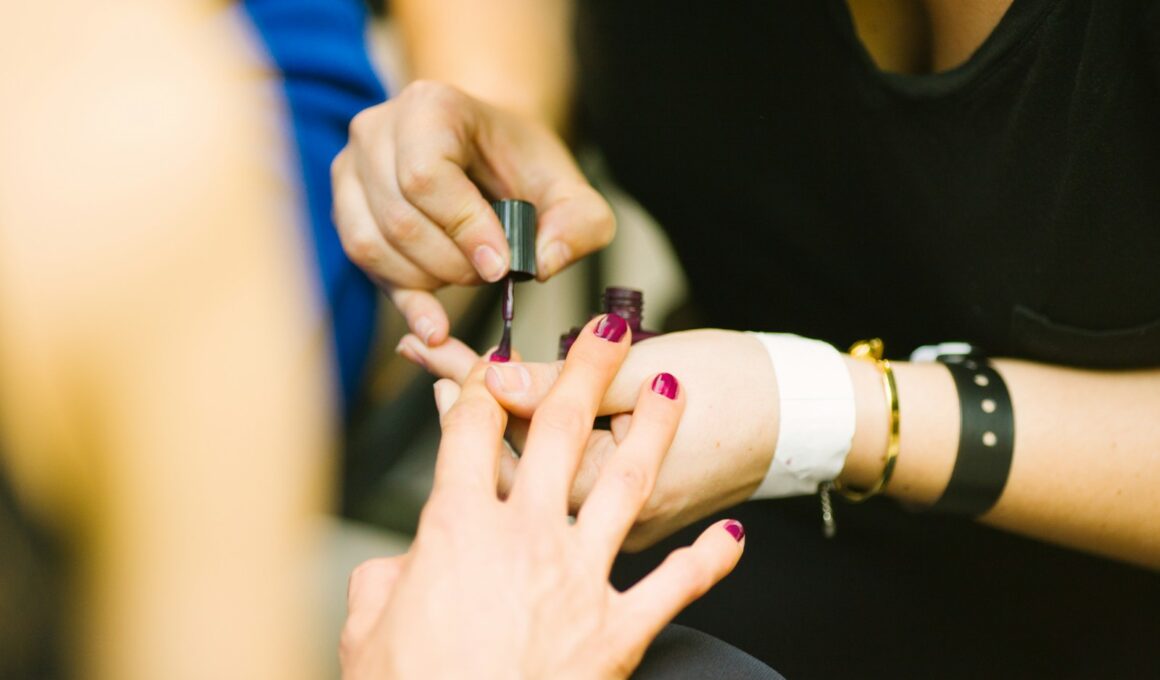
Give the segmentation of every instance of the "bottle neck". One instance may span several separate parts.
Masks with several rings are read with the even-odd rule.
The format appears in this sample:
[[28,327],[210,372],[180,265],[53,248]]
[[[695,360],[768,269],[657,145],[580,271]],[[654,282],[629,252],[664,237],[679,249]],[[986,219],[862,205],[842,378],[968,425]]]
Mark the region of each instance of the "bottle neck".
[[643,293],[637,290],[615,287],[607,287],[603,296],[603,312],[612,313],[625,319],[630,329],[637,333],[642,329],[643,315]]

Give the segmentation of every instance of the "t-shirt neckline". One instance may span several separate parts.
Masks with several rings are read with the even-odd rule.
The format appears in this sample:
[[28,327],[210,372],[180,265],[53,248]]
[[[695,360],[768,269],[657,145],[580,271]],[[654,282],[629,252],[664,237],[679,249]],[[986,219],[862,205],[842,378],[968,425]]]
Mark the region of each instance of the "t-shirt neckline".
[[988,36],[963,63],[949,70],[926,74],[905,74],[883,70],[877,64],[858,35],[846,0],[827,0],[835,28],[868,79],[877,82],[884,88],[912,98],[938,98],[971,90],[1012,54],[1028,42],[1035,30],[1059,0],[1013,0],[1001,19]]

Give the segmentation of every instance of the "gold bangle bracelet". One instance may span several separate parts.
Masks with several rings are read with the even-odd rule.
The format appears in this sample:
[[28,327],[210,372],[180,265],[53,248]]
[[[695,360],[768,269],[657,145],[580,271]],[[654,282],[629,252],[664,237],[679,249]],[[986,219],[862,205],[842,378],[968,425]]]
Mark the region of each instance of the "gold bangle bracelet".
[[882,374],[883,378],[882,382],[886,402],[889,406],[889,429],[884,467],[880,476],[873,485],[864,490],[851,489],[836,479],[832,481],[832,489],[848,500],[854,502],[861,502],[883,492],[891,479],[899,451],[900,441],[900,416],[897,389],[893,371],[889,361],[883,358],[884,346],[880,338],[855,342],[850,348],[849,353],[852,357],[873,362]]

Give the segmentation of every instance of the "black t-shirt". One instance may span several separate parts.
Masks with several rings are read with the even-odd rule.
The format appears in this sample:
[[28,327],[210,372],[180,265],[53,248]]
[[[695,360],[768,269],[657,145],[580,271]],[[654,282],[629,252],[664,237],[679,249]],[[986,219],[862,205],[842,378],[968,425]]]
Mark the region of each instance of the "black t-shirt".
[[714,326],[766,330],[788,330],[845,344],[867,336],[883,335],[888,351],[901,356],[917,345],[952,338],[973,341],[994,354],[1062,363],[1120,367],[1160,364],[1160,9],[1155,2],[1017,1],[970,61],[950,72],[922,77],[880,73],[859,43],[842,0],[791,3],[762,0],[719,2],[586,0],[581,6],[583,116],[586,132],[603,147],[618,180],[659,219],[673,241],[691,280],[694,299]]
[[[1160,366],[1160,1],[1016,0],[992,34],[965,64],[944,74],[908,76],[879,72],[858,40],[843,0],[802,1],[584,0],[578,4],[582,131],[603,149],[614,175],[665,227],[690,278],[693,298],[707,326],[800,333],[844,346],[859,338],[883,336],[889,354],[903,358],[917,344],[968,339],[993,354],[1069,365],[1120,368]],[[682,618],[757,655],[790,677],[1112,675],[1160,676],[1160,577],[1148,572],[1033,542],[952,518],[910,515],[883,501],[838,508],[840,535],[828,544],[821,536],[815,498],[751,504],[729,512],[748,520],[749,548],[737,575]],[[645,568],[656,554],[624,560],[618,577],[627,580]]]

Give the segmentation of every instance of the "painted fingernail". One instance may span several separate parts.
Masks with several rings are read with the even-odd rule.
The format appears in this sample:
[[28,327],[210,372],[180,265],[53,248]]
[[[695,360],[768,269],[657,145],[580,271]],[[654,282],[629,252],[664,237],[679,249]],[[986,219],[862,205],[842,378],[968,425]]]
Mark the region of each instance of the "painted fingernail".
[[504,274],[506,267],[505,261],[495,249],[487,245],[480,245],[474,251],[472,256],[473,262],[477,270],[486,281],[493,282],[499,280]]
[[596,336],[613,343],[619,342],[624,336],[627,330],[627,322],[621,317],[615,314],[607,314],[598,322],[594,329],[594,332]]
[[415,331],[424,344],[429,344],[430,339],[436,329],[434,324],[428,317],[424,316],[418,319],[415,324]]
[[654,379],[650,387],[652,391],[671,400],[675,400],[678,394],[679,388],[679,382],[672,374],[666,373],[660,373]]
[[488,368],[486,378],[494,386],[507,393],[524,393],[531,387],[531,375],[525,366],[518,364],[509,365],[496,365]]
[[539,258],[542,264],[542,268],[546,276],[550,276],[555,274],[564,268],[571,260],[571,249],[565,243],[558,241],[553,241],[544,247]]
[[510,361],[510,357],[502,355],[497,349],[489,357],[489,361],[495,363],[506,363]]
[[723,527],[737,542],[741,542],[745,535],[745,531],[743,525],[739,522],[735,520],[727,520],[723,526]]

